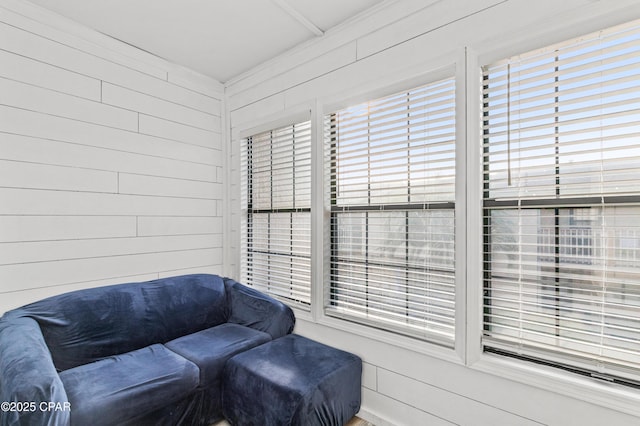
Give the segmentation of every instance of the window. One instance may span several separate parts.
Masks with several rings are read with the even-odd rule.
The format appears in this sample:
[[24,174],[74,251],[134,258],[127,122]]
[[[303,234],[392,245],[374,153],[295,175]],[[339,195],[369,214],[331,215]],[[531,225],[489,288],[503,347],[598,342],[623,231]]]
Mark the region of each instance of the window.
[[243,141],[244,187],[244,198],[246,215],[243,280],[249,284],[270,294],[308,305],[310,301],[310,222],[311,200],[311,151],[310,122],[306,121],[251,136]]
[[454,344],[455,287],[454,280],[455,148],[455,86],[453,77],[329,114],[325,119],[325,139],[330,161],[330,287],[325,309],[327,314],[450,346]]
[[563,367],[583,374],[631,383],[640,383],[640,207],[640,24],[636,22],[492,64],[483,68],[484,94],[484,322],[483,343],[484,349]]

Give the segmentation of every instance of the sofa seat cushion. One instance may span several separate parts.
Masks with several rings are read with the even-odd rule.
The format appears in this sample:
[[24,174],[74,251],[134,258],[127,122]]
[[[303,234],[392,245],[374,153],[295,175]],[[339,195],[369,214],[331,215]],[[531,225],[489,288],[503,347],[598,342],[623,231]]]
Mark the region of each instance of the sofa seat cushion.
[[178,401],[196,389],[199,381],[199,368],[188,360],[167,349],[161,343],[141,349],[115,356],[67,370],[60,374],[71,406],[71,423],[78,425],[118,425],[129,419],[143,416],[168,404]]
[[165,344],[166,347],[194,363],[200,368],[200,384],[203,388],[215,386],[219,383],[225,363],[230,358],[239,353],[260,345],[271,340],[271,336],[264,332],[236,324],[227,323],[179,338]]

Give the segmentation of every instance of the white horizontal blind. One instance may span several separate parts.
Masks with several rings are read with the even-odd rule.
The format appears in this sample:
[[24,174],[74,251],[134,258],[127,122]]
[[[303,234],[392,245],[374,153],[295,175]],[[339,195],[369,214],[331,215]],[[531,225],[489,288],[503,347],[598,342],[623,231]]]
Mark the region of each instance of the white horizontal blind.
[[484,66],[484,137],[485,289],[484,348],[528,357],[597,376],[610,376],[629,381],[640,381],[640,26],[636,22]]
[[455,289],[454,284],[455,142],[455,87],[453,77],[383,98],[341,110],[325,117],[325,139],[330,158],[331,250],[330,294],[326,303],[326,312],[331,315],[452,346],[454,342]]
[[306,121],[251,136],[243,141],[243,152],[244,176],[243,181],[246,216],[243,279],[249,284],[270,294],[308,305],[310,301],[310,251],[311,165],[311,135],[310,122]]

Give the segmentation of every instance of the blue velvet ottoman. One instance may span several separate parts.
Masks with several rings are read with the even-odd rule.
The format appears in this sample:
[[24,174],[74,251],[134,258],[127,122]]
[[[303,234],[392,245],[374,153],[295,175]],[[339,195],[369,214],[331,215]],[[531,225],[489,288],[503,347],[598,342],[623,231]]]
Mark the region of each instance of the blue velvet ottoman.
[[264,426],[305,425],[344,425],[359,411],[361,402],[361,385],[362,363],[359,357],[292,333],[237,355],[227,361],[223,374],[223,411],[226,419],[234,426],[260,425]]

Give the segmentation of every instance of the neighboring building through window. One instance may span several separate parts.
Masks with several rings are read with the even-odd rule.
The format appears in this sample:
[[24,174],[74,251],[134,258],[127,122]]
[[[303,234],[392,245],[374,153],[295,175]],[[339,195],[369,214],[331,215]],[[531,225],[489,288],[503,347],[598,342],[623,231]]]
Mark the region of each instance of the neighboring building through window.
[[328,114],[325,119],[325,142],[329,158],[330,216],[330,262],[329,293],[324,310],[330,315],[450,346],[454,346],[455,310],[454,220],[455,212],[455,87],[453,77]]
[[311,229],[311,136],[310,122],[306,121],[254,135],[243,140],[243,196],[246,212],[246,224],[244,228],[244,279],[248,284],[273,295],[306,305],[310,304],[311,275],[310,271]]

